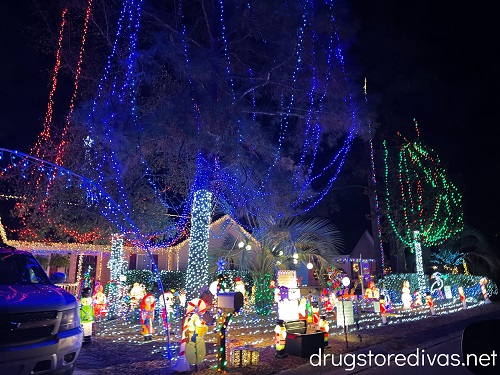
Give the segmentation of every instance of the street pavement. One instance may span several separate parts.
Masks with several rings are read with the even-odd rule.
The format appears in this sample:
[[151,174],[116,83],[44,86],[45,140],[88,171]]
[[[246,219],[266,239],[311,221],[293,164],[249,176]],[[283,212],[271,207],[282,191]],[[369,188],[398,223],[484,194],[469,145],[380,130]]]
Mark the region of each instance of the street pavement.
[[[343,359],[343,365],[340,364],[340,356],[336,355],[333,359],[329,357],[321,361],[320,356],[314,356],[309,363],[295,368],[282,371],[279,375],[341,375],[357,374],[362,375],[398,375],[402,374],[417,375],[421,374],[430,375],[468,375],[473,374],[462,364],[461,347],[461,342],[463,330],[466,326],[474,322],[492,319],[500,319],[500,308],[492,312],[437,328],[432,331],[432,337],[429,333],[423,334],[419,333],[408,335],[405,339],[411,345],[407,348],[397,352],[384,343],[352,352]],[[430,360],[434,360],[433,365],[429,364]],[[367,365],[371,358],[371,366]],[[389,354],[392,361],[388,361]],[[495,367],[500,367],[498,362]],[[495,373],[500,375],[500,370]]]

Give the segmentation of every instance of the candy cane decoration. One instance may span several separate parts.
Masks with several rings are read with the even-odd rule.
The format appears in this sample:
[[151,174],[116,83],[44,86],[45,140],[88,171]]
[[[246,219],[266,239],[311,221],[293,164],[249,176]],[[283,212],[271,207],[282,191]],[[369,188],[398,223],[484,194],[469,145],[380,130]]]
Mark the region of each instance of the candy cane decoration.
[[180,348],[179,356],[177,361],[173,369],[177,372],[186,372],[190,370],[189,364],[185,356],[185,351],[187,340],[188,321],[188,317],[194,312],[201,316],[206,312],[206,303],[202,299],[196,298],[188,302],[183,322],[182,334],[181,336],[182,338]]
[[487,285],[488,281],[485,277],[481,278],[479,282],[481,287],[481,290],[486,304],[491,302],[488,295],[486,288],[486,283]]

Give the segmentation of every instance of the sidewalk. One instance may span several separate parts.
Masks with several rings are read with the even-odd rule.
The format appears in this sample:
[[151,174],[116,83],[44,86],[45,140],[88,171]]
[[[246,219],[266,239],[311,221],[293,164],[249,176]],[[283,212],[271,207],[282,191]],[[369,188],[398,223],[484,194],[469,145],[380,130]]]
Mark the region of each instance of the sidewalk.
[[[400,350],[395,350],[387,344],[380,344],[354,351],[348,354],[353,355],[365,354],[366,357],[369,353],[374,356],[378,354],[387,355],[389,354],[394,355],[399,354],[408,355],[416,352],[417,348],[426,350],[440,344],[445,343],[460,338],[465,327],[470,324],[479,321],[500,318],[500,302],[494,302],[497,307],[494,311],[478,316],[436,328],[431,331],[424,331],[417,334],[412,334],[406,337],[406,341],[409,345],[405,348]],[[337,367],[332,364],[332,357],[326,359],[326,365],[317,365],[320,357],[316,356],[312,359],[315,366],[310,363],[291,369],[289,369],[279,372],[280,375],[300,375],[304,374],[313,375],[320,375],[368,373],[367,371],[376,367],[365,366],[352,368],[345,366]],[[336,357],[334,364],[339,362],[339,358]],[[405,372],[401,367],[400,373]]]

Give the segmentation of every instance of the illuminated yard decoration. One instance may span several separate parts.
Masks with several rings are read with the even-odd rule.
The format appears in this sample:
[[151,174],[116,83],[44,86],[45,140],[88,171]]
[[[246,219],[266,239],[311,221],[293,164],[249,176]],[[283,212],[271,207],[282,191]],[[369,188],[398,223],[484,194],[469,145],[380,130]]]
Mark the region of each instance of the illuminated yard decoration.
[[112,319],[117,317],[121,301],[120,290],[121,277],[124,273],[126,264],[123,251],[123,236],[116,234],[112,236],[112,239],[110,257],[108,264],[108,268],[110,269],[110,281],[108,293],[108,317]]
[[199,298],[203,286],[208,286],[209,282],[208,267],[208,250],[209,228],[211,217],[211,209],[212,193],[206,190],[199,190],[194,193],[191,224],[191,233],[189,247],[188,264],[186,280],[186,287],[187,299]]
[[428,289],[422,262],[422,247],[439,245],[463,229],[463,213],[461,205],[461,196],[454,184],[448,180],[445,170],[439,158],[433,150],[423,145],[419,137],[413,143],[399,134],[402,141],[395,159],[390,158],[387,142],[384,141],[384,154],[385,174],[384,172],[386,213],[391,228],[401,242],[415,252],[417,272],[419,277],[419,288],[422,293]]

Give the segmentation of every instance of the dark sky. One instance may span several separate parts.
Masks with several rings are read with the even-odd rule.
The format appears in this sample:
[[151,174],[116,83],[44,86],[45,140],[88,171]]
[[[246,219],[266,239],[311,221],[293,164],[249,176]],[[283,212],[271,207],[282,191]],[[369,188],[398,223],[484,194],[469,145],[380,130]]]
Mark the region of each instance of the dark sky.
[[[360,28],[346,60],[347,67],[351,66],[368,79],[368,98],[371,104],[377,104],[378,120],[381,134],[389,137],[399,130],[410,138],[414,136],[413,117],[419,122],[422,140],[437,151],[443,161],[448,163],[450,175],[463,194],[466,223],[475,227],[489,236],[499,235],[500,190],[497,184],[500,159],[500,148],[496,147],[498,120],[497,111],[500,101],[498,92],[500,59],[499,26],[496,9],[488,1],[472,7],[471,3],[435,1],[387,1],[351,0],[351,4],[357,14]],[[4,19],[0,25],[0,49],[2,53],[0,68],[0,147],[28,152],[41,128],[46,108],[50,82],[50,72],[53,62],[37,50],[37,44],[27,33],[26,26],[29,22],[26,6],[31,1],[21,0],[10,4],[10,12],[3,10]]]
[[370,1],[354,0],[353,4],[360,17],[361,29],[352,52],[357,55],[360,70],[368,79],[368,98],[378,104],[378,121],[382,132],[388,136],[399,130],[410,139],[414,138],[413,118],[417,119],[423,141],[437,152],[443,162],[448,163],[449,175],[463,194],[465,222],[491,236],[500,234],[499,226],[500,196],[496,182],[499,178],[500,148],[496,146],[499,122],[497,112],[500,101],[498,86],[500,82],[500,28],[493,3],[483,3],[479,6],[461,2],[427,1]]

